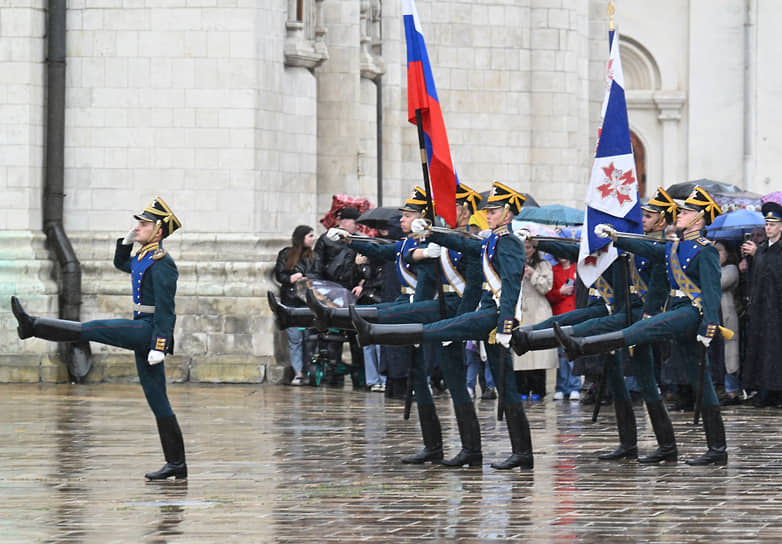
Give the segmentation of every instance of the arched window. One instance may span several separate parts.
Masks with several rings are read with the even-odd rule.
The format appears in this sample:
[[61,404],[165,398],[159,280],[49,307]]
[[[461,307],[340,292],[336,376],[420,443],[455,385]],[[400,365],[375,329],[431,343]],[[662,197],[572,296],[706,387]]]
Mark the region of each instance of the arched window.
[[640,197],[646,197],[646,165],[645,148],[643,144],[636,134],[632,130],[630,134],[635,163],[637,182],[638,180],[638,191]]

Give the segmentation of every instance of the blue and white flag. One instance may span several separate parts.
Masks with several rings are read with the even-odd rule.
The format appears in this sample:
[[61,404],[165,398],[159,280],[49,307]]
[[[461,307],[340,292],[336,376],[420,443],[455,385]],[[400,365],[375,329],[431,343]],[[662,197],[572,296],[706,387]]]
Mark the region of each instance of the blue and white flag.
[[578,261],[578,272],[586,286],[590,286],[610,265],[617,256],[617,251],[609,239],[598,238],[593,231],[595,226],[602,223],[611,224],[617,231],[642,233],[642,217],[638,195],[638,187],[625,98],[624,82],[619,50],[619,40],[614,31],[609,31],[610,51],[607,69],[606,90],[602,108],[602,125],[599,132],[590,182],[585,201],[586,209]]

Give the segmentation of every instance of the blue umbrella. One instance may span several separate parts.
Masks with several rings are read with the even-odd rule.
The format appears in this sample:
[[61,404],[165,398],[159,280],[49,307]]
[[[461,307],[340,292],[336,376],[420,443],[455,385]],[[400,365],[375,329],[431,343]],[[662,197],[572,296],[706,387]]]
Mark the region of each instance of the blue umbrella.
[[748,233],[756,228],[765,226],[765,221],[763,216],[760,212],[743,209],[738,210],[717,216],[712,223],[706,229],[709,238],[716,239],[738,239],[742,238],[743,234]]
[[543,224],[567,226],[568,225],[583,225],[584,211],[562,205],[556,204],[531,208],[523,207],[515,219],[534,222]]

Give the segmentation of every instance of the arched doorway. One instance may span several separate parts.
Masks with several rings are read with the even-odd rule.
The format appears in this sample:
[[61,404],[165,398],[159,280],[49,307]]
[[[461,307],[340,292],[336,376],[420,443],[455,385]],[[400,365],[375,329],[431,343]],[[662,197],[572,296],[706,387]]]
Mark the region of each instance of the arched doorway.
[[634,155],[636,175],[638,182],[638,187],[639,197],[644,198],[646,195],[646,190],[645,149],[641,141],[634,132],[630,131],[631,143]]

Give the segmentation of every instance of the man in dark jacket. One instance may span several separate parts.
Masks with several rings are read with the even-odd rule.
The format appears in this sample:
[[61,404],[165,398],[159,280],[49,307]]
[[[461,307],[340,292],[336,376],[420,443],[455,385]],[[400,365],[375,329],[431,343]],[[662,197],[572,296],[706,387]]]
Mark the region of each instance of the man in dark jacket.
[[[331,241],[324,232],[315,244],[315,273],[319,279],[336,282],[351,291],[357,282],[354,274],[356,252],[349,245],[339,241]],[[346,231],[350,234],[355,234],[357,228],[356,221],[360,214],[356,208],[345,208],[337,212],[338,223],[337,227]]]
[[782,372],[779,368],[778,356],[782,351],[782,337],[779,333],[782,326],[782,244],[779,240],[782,236],[782,206],[775,202],[765,202],[761,208],[764,216],[767,240],[757,244],[751,241],[744,242],[742,246],[742,254],[752,256],[750,289],[751,295],[748,311],[749,323],[747,328],[746,353],[742,374],[745,388],[761,391],[753,403],[759,407],[782,404]]
[[[361,279],[357,273],[356,260],[356,251],[340,240],[336,241],[329,239],[324,232],[317,241],[314,248],[315,256],[314,274],[316,278],[334,282],[349,290],[353,291]],[[364,358],[362,348],[356,343],[354,334],[348,336],[352,361],[351,374],[354,389],[364,387]],[[356,220],[360,214],[357,208],[344,208],[337,212],[337,227],[351,234],[355,234],[357,230]],[[339,369],[342,359],[342,341],[328,341],[328,348],[329,358]],[[344,379],[343,375],[335,375],[328,380],[331,385],[341,385]]]

